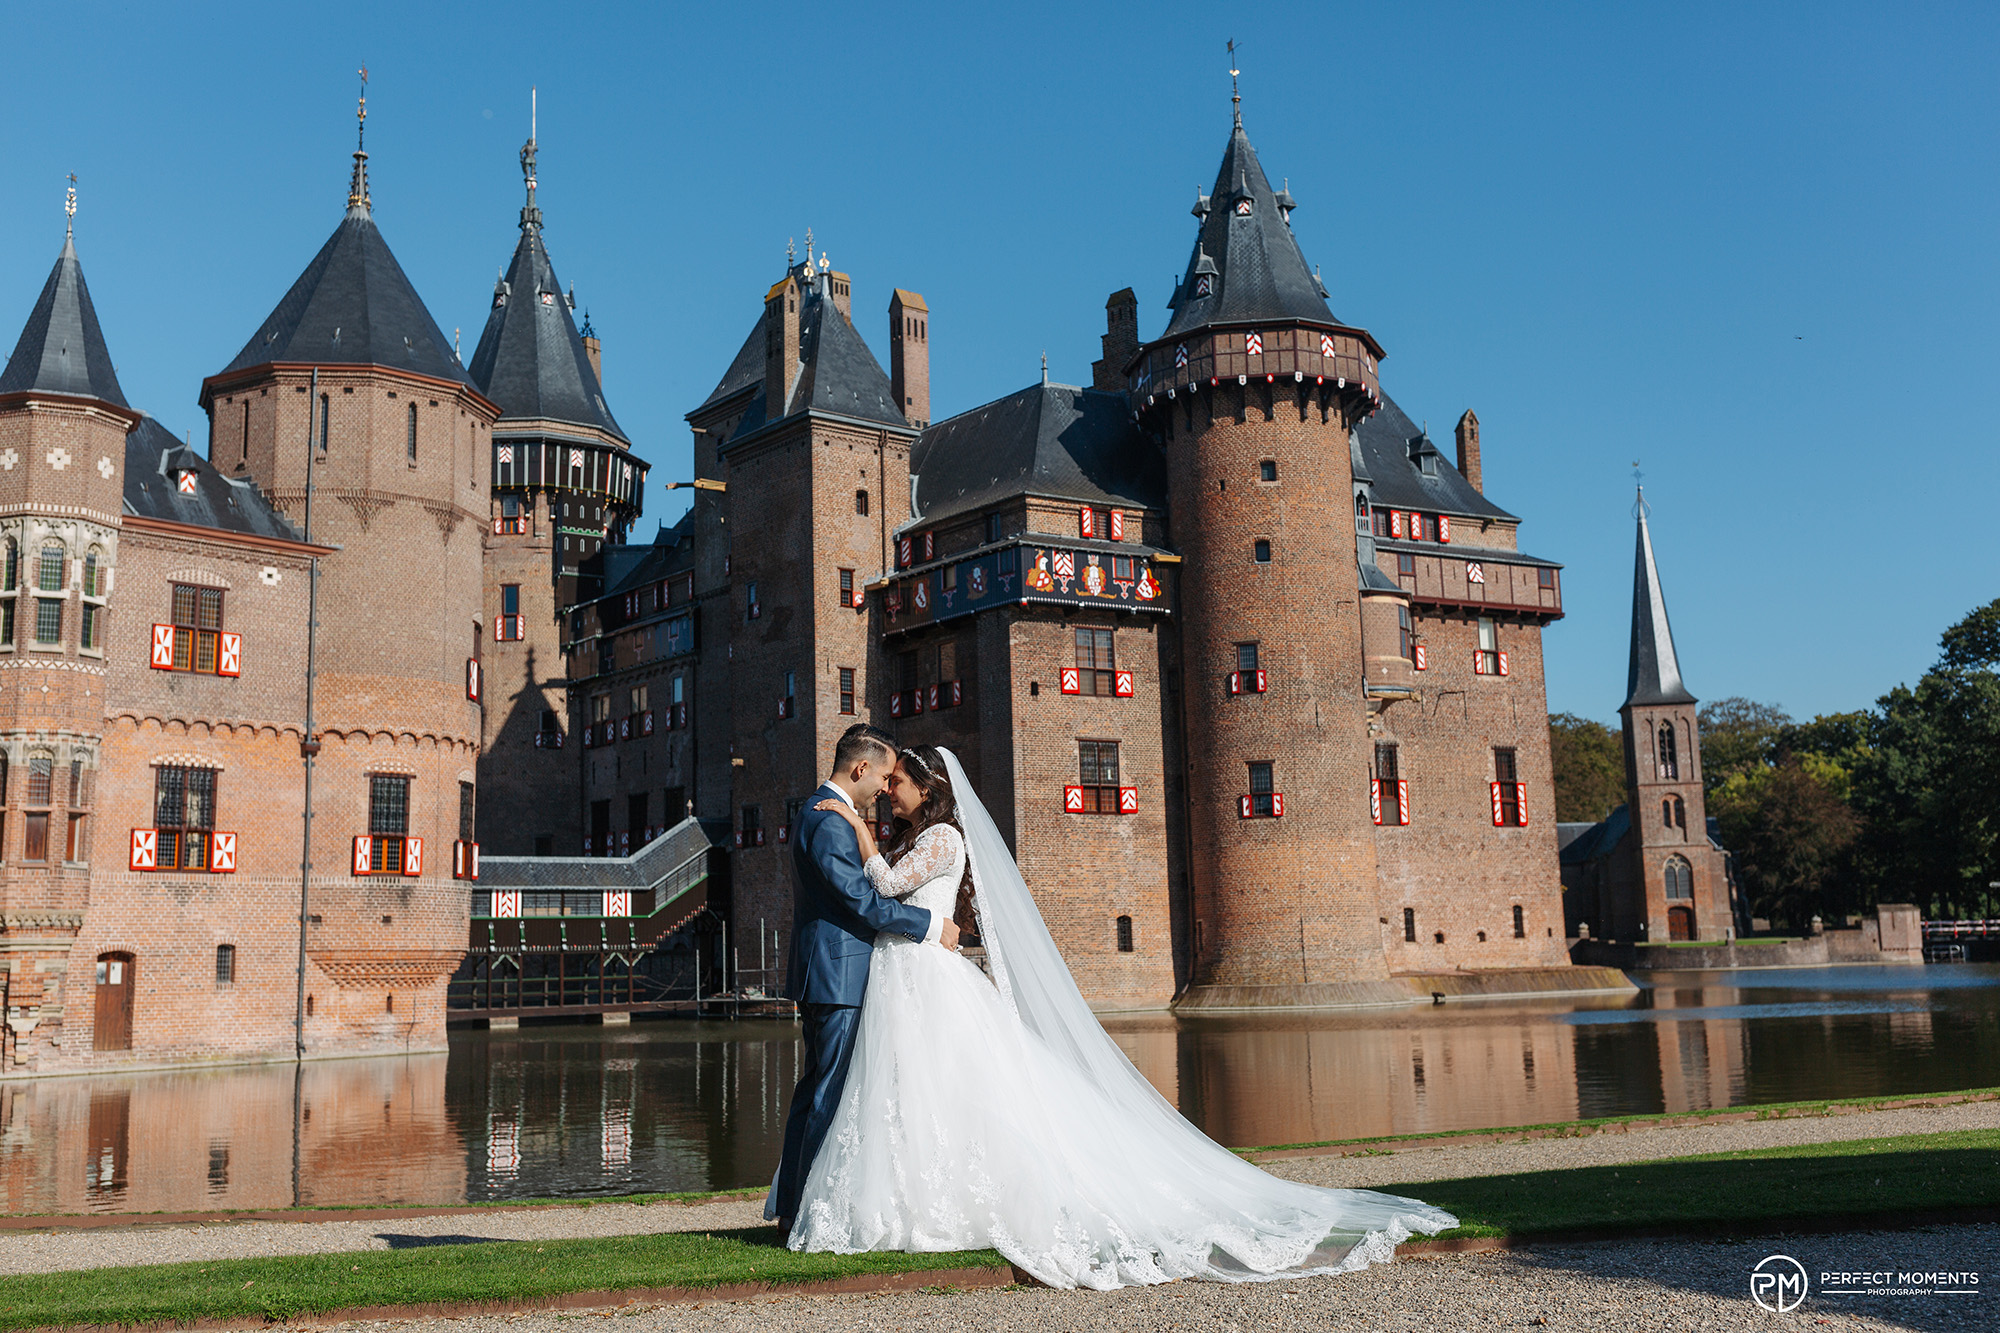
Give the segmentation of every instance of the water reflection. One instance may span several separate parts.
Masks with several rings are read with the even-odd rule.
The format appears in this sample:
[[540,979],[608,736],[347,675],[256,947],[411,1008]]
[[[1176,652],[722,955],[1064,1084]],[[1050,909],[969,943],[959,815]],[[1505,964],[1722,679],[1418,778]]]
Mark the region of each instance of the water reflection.
[[[157,1211],[600,1195],[761,1185],[775,1166],[800,1047],[791,1024],[670,1022],[619,1028],[569,1027],[454,1033],[449,1054],[272,1067],[0,1083],[0,1205],[10,1212]],[[1239,1146],[1560,1121],[1602,1115],[2000,1085],[2000,965],[1659,974],[1635,995],[1457,1003],[1438,1008],[1178,1020],[1162,1015],[1112,1019],[1112,1033],[1149,1079],[1216,1139]]]

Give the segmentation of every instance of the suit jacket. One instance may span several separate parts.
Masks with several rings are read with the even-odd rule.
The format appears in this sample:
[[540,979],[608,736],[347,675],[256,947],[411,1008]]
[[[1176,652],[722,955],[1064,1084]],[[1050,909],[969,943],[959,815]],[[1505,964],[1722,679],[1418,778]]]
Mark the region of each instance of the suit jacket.
[[806,801],[792,845],[794,913],[784,997],[801,1003],[860,1005],[865,990],[874,940],[879,931],[890,931],[921,940],[928,934],[932,914],[926,909],[912,907],[877,893],[864,873],[856,833],[840,814],[812,808],[823,798],[844,799],[832,783],[825,783]]

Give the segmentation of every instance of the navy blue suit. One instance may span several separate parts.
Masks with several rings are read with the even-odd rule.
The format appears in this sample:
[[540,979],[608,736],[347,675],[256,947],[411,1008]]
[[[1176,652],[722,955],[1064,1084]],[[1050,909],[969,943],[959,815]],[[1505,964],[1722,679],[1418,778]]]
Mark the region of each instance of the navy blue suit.
[[794,908],[785,997],[799,1002],[804,1022],[804,1062],[788,1113],[783,1155],[767,1217],[795,1218],[806,1176],[828,1130],[844,1087],[876,933],[886,930],[920,940],[928,936],[933,913],[878,894],[865,876],[855,831],[839,813],[813,809],[821,799],[844,799],[829,781],[808,798],[793,842]]

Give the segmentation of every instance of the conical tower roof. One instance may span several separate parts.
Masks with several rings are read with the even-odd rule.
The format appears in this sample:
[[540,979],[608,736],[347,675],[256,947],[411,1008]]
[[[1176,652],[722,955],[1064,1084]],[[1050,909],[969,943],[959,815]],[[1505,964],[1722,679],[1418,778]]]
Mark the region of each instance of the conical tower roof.
[[1647,510],[1641,493],[1638,507],[1634,597],[1626,705],[1690,704],[1696,701],[1682,680],[1647,523]]
[[[573,311],[556,278],[543,241],[540,210],[535,206],[533,175],[529,176],[529,204],[522,209],[521,237],[504,277],[496,285],[492,308],[470,364],[470,377],[482,393],[501,407],[501,426],[509,419],[553,420],[593,428],[630,443],[609,409],[573,318]],[[532,172],[533,140],[523,154],[524,164]]]
[[13,354],[0,376],[0,394],[41,393],[96,399],[121,408],[130,408],[118,381],[71,237],[66,236],[60,255],[26,323]]
[[1198,198],[1194,211],[1201,224],[1185,274],[1170,303],[1173,314],[1162,337],[1174,336],[1205,325],[1291,319],[1338,324],[1327,304],[1323,286],[1309,268],[1290,227],[1291,195],[1274,193],[1238,116],[1210,194]]

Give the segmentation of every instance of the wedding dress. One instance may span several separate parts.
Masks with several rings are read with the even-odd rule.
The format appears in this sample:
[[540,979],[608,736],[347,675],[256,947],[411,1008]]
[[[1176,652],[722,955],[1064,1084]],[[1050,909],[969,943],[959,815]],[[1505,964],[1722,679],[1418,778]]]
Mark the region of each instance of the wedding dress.
[[932,1252],[992,1248],[1048,1286],[1104,1289],[1192,1277],[1244,1281],[1349,1271],[1392,1258],[1395,1246],[1416,1232],[1432,1233],[1458,1225],[1453,1216],[1419,1201],[1374,1192],[1311,1187],[1270,1176],[1202,1135],[1150,1086],[1104,1031],[1076,989],[1013,861],[955,758],[946,752],[965,835],[948,825],[932,825],[893,868],[877,855],[865,868],[878,890],[934,912],[952,913],[969,853],[981,936],[993,975],[958,953],[886,933],[875,944],[852,1060],[835,1121],[809,1172],[789,1245],[795,1250]]

